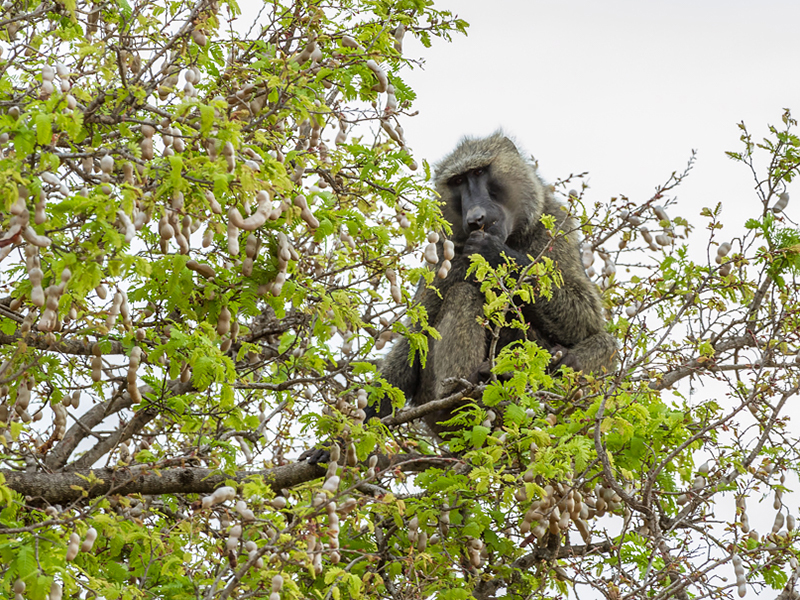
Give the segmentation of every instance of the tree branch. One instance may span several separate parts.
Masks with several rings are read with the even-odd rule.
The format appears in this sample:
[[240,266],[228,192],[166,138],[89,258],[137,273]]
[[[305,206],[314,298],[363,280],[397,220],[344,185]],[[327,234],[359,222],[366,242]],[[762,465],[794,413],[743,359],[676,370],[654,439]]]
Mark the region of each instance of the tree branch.
[[40,502],[65,504],[83,499],[116,494],[123,495],[134,494],[155,495],[181,493],[210,493],[230,480],[242,483],[252,477],[262,477],[276,493],[285,488],[290,488],[325,475],[326,469],[317,465],[311,465],[305,462],[299,462],[261,471],[238,471],[231,476],[218,470],[196,467],[160,469],[150,465],[139,465],[133,467],[86,469],[57,473],[28,473],[2,469],[8,487],[35,502]]

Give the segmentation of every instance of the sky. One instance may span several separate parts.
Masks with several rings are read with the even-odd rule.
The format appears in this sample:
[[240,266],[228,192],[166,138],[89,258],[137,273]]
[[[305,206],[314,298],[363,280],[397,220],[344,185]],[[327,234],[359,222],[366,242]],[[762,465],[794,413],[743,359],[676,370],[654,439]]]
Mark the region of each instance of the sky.
[[[448,8],[470,23],[468,36],[456,36],[451,43],[436,41],[430,50],[417,43],[406,43],[405,54],[426,59],[424,68],[403,74],[406,81],[419,95],[415,105],[420,115],[403,121],[406,137],[416,157],[434,162],[449,152],[463,135],[485,135],[499,128],[512,135],[523,150],[537,158],[543,178],[550,181],[588,170],[589,200],[605,200],[620,193],[641,202],[674,171],[682,171],[694,148],[698,151],[695,170],[676,192],[683,216],[698,223],[699,208],[722,202],[731,225],[742,222],[749,203],[756,202],[751,173],[723,153],[740,149],[738,123],[744,121],[758,140],[767,135],[767,124],[780,125],[783,108],[793,108],[800,119],[800,45],[798,41],[799,1],[675,0],[664,2],[617,0],[599,2],[588,0],[452,0],[436,2],[440,9]],[[800,220],[800,188],[786,213],[796,221]]]

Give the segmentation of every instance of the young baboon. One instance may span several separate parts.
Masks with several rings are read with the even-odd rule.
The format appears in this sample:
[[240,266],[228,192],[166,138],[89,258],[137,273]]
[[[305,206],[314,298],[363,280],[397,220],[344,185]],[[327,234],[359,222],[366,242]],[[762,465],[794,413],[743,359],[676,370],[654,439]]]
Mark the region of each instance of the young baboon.
[[[401,390],[412,405],[421,405],[449,393],[441,383],[448,378],[478,379],[487,371],[489,332],[476,321],[483,314],[484,296],[475,282],[465,279],[471,254],[479,254],[495,267],[503,262],[503,253],[521,265],[531,264],[529,257],[547,256],[554,260],[563,277],[563,286],[555,290],[550,301],[542,298],[521,307],[533,337],[556,356],[552,368],[564,365],[586,372],[598,372],[612,368],[616,346],[613,337],[605,331],[605,319],[598,289],[587,277],[580,259],[575,223],[538,176],[534,166],[522,158],[513,142],[499,132],[482,139],[465,139],[435,167],[435,185],[443,203],[443,213],[451,225],[455,254],[449,274],[435,283],[438,292],[423,287],[418,292],[419,302],[426,308],[429,322],[441,335],[440,341],[430,338],[426,367],[422,369],[417,358],[409,365],[409,345],[405,337],[395,343],[383,362],[381,373],[388,382]],[[553,215],[560,232],[554,239],[540,221],[542,214]],[[430,414],[425,420],[436,433],[442,429],[436,424],[451,417],[447,412]],[[368,407],[367,416],[383,417],[390,413],[390,404],[387,399],[380,407]],[[510,331],[501,335],[497,350],[516,339]]]

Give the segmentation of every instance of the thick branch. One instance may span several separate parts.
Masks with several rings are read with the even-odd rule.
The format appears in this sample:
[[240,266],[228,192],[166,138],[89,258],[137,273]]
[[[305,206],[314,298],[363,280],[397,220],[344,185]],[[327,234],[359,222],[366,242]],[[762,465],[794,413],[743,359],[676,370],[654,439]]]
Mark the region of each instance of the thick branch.
[[55,473],[27,473],[8,470],[0,470],[5,477],[7,487],[34,501],[65,504],[85,498],[89,499],[109,494],[134,494],[155,495],[177,493],[198,493],[207,494],[231,479],[241,483],[252,477],[262,477],[277,492],[323,476],[326,471],[323,467],[302,462],[298,462],[264,471],[239,471],[231,476],[212,469],[193,467],[166,469],[157,469],[147,466],[113,469],[105,468]]

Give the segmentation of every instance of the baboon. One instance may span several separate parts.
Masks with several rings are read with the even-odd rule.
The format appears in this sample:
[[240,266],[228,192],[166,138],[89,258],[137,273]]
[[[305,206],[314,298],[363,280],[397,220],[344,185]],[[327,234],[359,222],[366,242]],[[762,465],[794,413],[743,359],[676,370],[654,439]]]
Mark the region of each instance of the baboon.
[[[605,322],[599,291],[586,275],[580,257],[575,223],[538,176],[535,167],[522,157],[512,141],[499,132],[486,138],[462,140],[453,152],[436,165],[434,183],[443,203],[442,212],[451,225],[455,253],[449,273],[445,279],[436,279],[434,290],[421,284],[416,299],[426,308],[429,323],[442,335],[439,341],[429,337],[426,367],[422,368],[418,357],[409,363],[409,344],[406,337],[396,341],[384,360],[379,371],[387,382],[401,390],[410,404],[419,406],[442,397],[453,390],[444,389],[443,382],[449,378],[464,378],[476,383],[488,375],[489,331],[478,323],[486,299],[478,284],[466,278],[471,255],[479,254],[495,267],[504,261],[503,255],[514,259],[520,267],[531,263],[529,257],[547,256],[555,262],[563,277],[563,286],[554,290],[551,300],[541,298],[520,308],[530,328],[528,338],[536,341],[555,356],[550,366],[554,370],[563,365],[588,373],[612,369],[616,350],[614,338],[605,331]],[[440,423],[451,418],[451,411],[437,411],[427,415],[425,421],[435,434],[445,431]],[[391,411],[391,402],[385,397],[379,406],[370,405],[365,410],[367,419],[387,416]],[[328,450],[318,447],[301,456],[312,463],[328,461]],[[520,338],[517,330],[502,331],[496,351]],[[557,224],[557,233],[554,238],[540,221],[542,214],[553,215]]]
[[[440,340],[428,338],[429,350],[425,369],[421,368],[418,357],[409,365],[409,342],[404,338],[396,342],[384,360],[380,372],[387,382],[401,390],[410,404],[421,405],[452,392],[442,387],[447,378],[464,378],[473,381],[489,374],[487,365],[489,332],[476,321],[482,315],[485,298],[476,282],[465,279],[471,255],[479,254],[495,267],[504,261],[503,254],[522,266],[530,264],[530,257],[547,256],[554,260],[563,277],[563,286],[554,290],[551,300],[542,298],[521,307],[533,339],[554,354],[552,370],[563,364],[584,372],[597,372],[612,368],[616,347],[614,338],[605,331],[605,321],[599,291],[588,278],[581,263],[575,223],[538,176],[535,167],[522,157],[512,141],[499,132],[486,138],[462,140],[453,152],[436,165],[434,183],[443,203],[442,213],[451,225],[455,254],[449,274],[435,283],[436,291],[422,286],[418,291],[418,301],[427,309],[428,321],[442,335]],[[434,432],[442,431],[438,424],[451,416],[446,410],[428,415],[426,421]],[[379,407],[368,407],[366,418],[387,416],[391,410],[389,401],[385,400]],[[544,213],[556,219],[558,233],[554,238],[539,220]],[[510,330],[501,334],[497,350],[517,339],[519,334]]]

